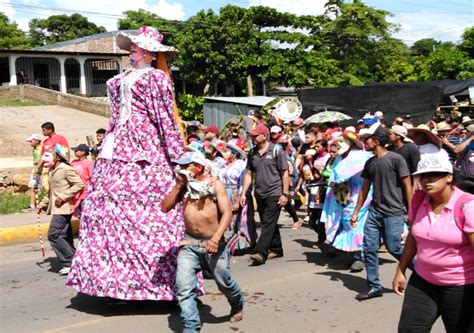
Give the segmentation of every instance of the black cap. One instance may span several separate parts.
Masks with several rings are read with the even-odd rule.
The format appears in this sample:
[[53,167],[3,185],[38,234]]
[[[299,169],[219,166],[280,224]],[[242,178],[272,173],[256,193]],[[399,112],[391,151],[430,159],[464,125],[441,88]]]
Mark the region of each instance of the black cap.
[[403,117],[406,119],[410,119],[411,117],[412,116],[408,114]]
[[384,138],[388,137],[389,134],[388,130],[379,123],[375,123],[365,132],[363,133],[359,133],[360,138],[365,139],[366,139],[370,137],[380,138]]
[[76,147],[75,147],[70,148],[74,151],[80,151],[86,153],[86,155],[89,155],[90,151],[88,146],[85,144],[80,144]]

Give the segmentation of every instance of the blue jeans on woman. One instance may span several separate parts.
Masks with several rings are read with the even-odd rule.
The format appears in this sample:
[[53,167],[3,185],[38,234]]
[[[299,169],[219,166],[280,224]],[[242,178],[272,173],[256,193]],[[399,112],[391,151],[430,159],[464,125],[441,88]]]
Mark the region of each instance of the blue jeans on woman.
[[181,310],[181,320],[184,333],[199,332],[201,328],[201,323],[196,300],[196,291],[198,279],[196,275],[200,270],[205,270],[211,273],[219,289],[226,297],[233,311],[243,308],[244,298],[240,288],[230,273],[230,265],[227,248],[224,242],[220,242],[217,254],[208,254],[203,246],[205,241],[186,235],[184,240],[189,240],[191,244],[182,246],[179,253],[177,263],[177,274],[176,278],[177,296]]
[[403,251],[403,247],[401,243],[401,234],[402,234],[405,221],[404,215],[386,216],[369,209],[368,217],[365,223],[364,230],[364,235],[363,248],[366,265],[367,279],[367,283],[370,289],[380,290],[382,287],[380,283],[378,270],[379,264],[378,252],[380,245],[380,239],[382,238],[387,249],[390,254],[399,260]]

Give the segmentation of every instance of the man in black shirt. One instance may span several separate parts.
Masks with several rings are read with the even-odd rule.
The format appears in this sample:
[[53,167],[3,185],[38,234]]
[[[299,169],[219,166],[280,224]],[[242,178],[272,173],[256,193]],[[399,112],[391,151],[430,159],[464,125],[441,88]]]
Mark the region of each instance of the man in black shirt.
[[255,147],[249,152],[247,168],[247,172],[244,179],[242,193],[240,200],[241,205],[245,207],[246,201],[246,194],[253,180],[254,184],[254,191],[261,224],[261,233],[259,238],[255,247],[255,254],[251,257],[255,265],[260,265],[265,263],[267,259],[270,259],[283,256],[282,242],[278,225],[278,221],[281,208],[287,204],[290,196],[289,189],[289,179],[287,158],[285,152],[279,147],[268,141],[270,133],[269,129],[262,123],[254,127],[248,132],[251,136]]
[[380,283],[378,269],[378,252],[381,236],[389,252],[399,260],[403,251],[401,243],[401,235],[403,231],[405,210],[404,197],[410,202],[412,194],[412,189],[408,167],[403,157],[396,153],[388,151],[384,148],[388,141],[388,131],[379,124],[375,124],[365,133],[359,136],[364,140],[367,150],[371,151],[376,155],[367,161],[361,175],[364,180],[363,186],[359,196],[350,222],[354,227],[357,223],[358,215],[360,210],[367,197],[371,185],[373,185],[373,196],[368,215],[364,228],[364,237],[363,246],[367,275],[367,282],[370,289],[357,295],[356,298],[361,301],[376,297],[382,296],[382,287]]
[[[420,153],[418,148],[415,144],[411,143],[411,141],[407,136],[407,129],[403,126],[398,125],[394,125],[390,130],[389,139],[390,143],[393,145],[394,149],[393,151],[403,156],[407,164],[410,174],[413,174],[417,169],[418,163],[420,159]],[[412,176],[411,178],[412,182],[412,187],[417,188],[417,180],[414,181]]]

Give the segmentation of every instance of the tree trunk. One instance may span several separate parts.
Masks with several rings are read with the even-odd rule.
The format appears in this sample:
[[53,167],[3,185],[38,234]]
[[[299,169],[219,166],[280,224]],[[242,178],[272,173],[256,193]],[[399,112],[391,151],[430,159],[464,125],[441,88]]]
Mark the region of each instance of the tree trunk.
[[248,75],[247,78],[247,92],[248,90],[247,95],[249,96],[253,96],[253,92],[252,79],[251,75]]

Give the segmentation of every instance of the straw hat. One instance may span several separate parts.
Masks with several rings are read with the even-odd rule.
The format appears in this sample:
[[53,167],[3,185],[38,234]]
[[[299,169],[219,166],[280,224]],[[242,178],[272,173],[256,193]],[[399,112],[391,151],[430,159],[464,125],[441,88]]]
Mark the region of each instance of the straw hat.
[[428,139],[429,142],[435,145],[439,148],[441,147],[441,142],[439,138],[430,130],[429,126],[424,124],[421,124],[416,127],[408,129],[407,134],[407,136],[411,139],[415,138],[414,137],[415,133],[421,133],[425,135]]
[[443,122],[438,123],[436,128],[437,132],[442,131],[450,131],[452,128],[452,126],[446,122],[445,121]]
[[122,32],[119,32],[116,38],[116,42],[118,47],[124,50],[129,51],[132,44],[135,44],[139,47],[148,51],[153,52],[160,53],[164,53],[171,57],[177,54],[178,50],[176,48],[162,44],[164,36],[156,29],[148,26],[144,26],[138,30],[136,34],[130,34]]
[[468,116],[464,116],[462,119],[462,125],[464,126],[468,126],[472,124],[474,124],[474,120],[473,120]]

